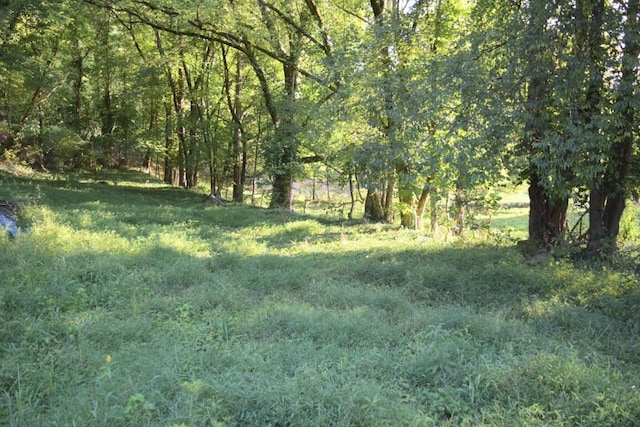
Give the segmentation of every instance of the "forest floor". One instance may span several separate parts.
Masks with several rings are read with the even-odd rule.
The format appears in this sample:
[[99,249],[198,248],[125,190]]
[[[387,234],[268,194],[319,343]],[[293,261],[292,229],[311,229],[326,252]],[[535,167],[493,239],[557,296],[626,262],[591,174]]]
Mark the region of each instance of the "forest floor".
[[585,259],[577,255],[551,258],[532,268],[516,248],[515,239],[499,231],[469,233],[466,238],[435,238],[422,232],[320,215],[305,215],[233,205],[219,207],[203,204],[201,194],[168,187],[138,173],[49,177],[1,173],[0,198],[20,201],[19,223],[31,230],[13,239],[0,237],[0,425],[7,426],[510,426],[640,426],[640,318],[636,246],[629,246],[608,260]]

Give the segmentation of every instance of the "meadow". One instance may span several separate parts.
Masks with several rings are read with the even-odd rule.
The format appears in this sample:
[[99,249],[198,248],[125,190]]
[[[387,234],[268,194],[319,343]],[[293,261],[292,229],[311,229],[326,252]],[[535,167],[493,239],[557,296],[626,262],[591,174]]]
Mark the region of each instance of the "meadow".
[[14,239],[0,236],[0,426],[640,426],[640,320],[636,245],[629,245],[608,259],[589,259],[576,255],[552,258],[532,268],[510,235],[497,230],[460,238],[437,238],[418,231],[315,214],[305,215],[232,205],[217,207],[202,203],[202,194],[168,187],[140,173],[41,177],[0,173],[0,199],[21,200],[20,225],[30,230]]

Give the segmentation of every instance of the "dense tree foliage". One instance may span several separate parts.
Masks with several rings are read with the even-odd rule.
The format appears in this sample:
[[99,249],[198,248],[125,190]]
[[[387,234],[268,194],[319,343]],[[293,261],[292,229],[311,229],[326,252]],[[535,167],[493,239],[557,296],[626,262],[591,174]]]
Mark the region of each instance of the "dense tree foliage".
[[[305,178],[306,165],[321,162],[352,190],[352,214],[358,186],[365,188],[364,216],[377,222],[399,219],[404,227],[420,227],[427,209],[434,229],[442,199],[458,233],[465,227],[468,208],[491,202],[489,189],[507,181],[528,183],[530,199],[529,237],[540,247],[587,238],[591,251],[617,238],[622,211],[637,186],[639,18],[639,0],[514,1],[486,0],[341,0],[222,0],[187,2],[174,1],[102,0],[67,1],[11,0],[3,2],[0,35],[0,148],[5,159],[48,169],[92,169],[133,165],[156,169],[167,183],[196,188],[203,174],[209,177],[213,195],[232,187],[232,198],[241,203],[249,176],[267,178],[272,188],[270,207],[291,209],[293,181]],[[566,219],[570,205],[585,207],[591,232],[578,237]]]

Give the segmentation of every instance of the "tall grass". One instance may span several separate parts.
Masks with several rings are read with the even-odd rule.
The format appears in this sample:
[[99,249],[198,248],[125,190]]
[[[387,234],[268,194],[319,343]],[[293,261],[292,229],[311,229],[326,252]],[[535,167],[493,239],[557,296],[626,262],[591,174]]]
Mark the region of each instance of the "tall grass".
[[504,426],[557,425],[632,426],[640,424],[640,374],[637,278],[629,269],[556,260],[529,268],[517,250],[494,240],[438,242],[421,233],[361,222],[344,222],[239,206],[215,207],[203,205],[198,194],[166,187],[134,173],[96,177],[80,176],[58,179],[1,175],[0,198],[28,200],[19,217],[22,225],[32,230],[14,239],[0,237],[0,426],[124,426],[388,426],[471,425]]

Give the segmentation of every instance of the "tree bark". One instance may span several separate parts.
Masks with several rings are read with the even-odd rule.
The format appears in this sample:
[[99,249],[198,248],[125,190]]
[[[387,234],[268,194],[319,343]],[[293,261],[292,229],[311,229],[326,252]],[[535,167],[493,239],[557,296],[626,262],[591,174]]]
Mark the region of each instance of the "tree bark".
[[[168,84],[172,94],[173,107],[177,124],[178,150],[178,180],[177,184],[184,187],[188,187],[187,178],[187,171],[185,166],[187,161],[187,151],[186,147],[187,131],[184,118],[185,110],[184,105],[185,101],[184,90],[184,75],[181,67],[178,72],[178,81],[174,79],[171,66],[165,52],[159,30],[155,31],[156,44],[159,54],[164,66],[164,69]],[[175,173],[172,173],[171,183],[176,186],[175,177]],[[168,179],[165,173],[165,181]]]
[[[388,143],[392,144],[392,136],[398,125],[394,117],[394,111],[396,107],[390,83],[393,78],[392,74],[393,64],[390,54],[391,46],[384,40],[380,42],[376,41],[383,75],[383,93],[381,101],[383,105],[382,111],[376,119],[378,128]],[[380,194],[378,186],[369,187],[366,200],[364,216],[372,221],[387,222],[392,222],[394,213],[392,209],[395,188],[396,170],[399,166],[394,164],[392,169],[388,171],[380,171],[380,176],[388,175],[384,194]],[[388,12],[387,0],[370,0],[370,4],[375,20],[374,24],[383,30]]]
[[353,219],[353,215],[355,210],[356,197],[355,195],[354,174],[350,169],[348,174],[349,180],[349,184],[350,204],[350,208],[348,214],[348,219]]
[[71,118],[72,118],[72,127],[79,135],[82,130],[81,116],[82,104],[83,81],[84,77],[84,56],[82,52],[81,44],[79,39],[75,38],[74,42],[76,51],[75,52],[75,56],[72,61],[73,77],[73,98]]
[[276,152],[272,154],[273,165],[271,165],[273,176],[273,191],[269,208],[275,208],[292,210],[292,187],[297,157],[297,152],[295,114],[298,94],[298,63],[300,59],[296,55],[291,62],[283,66],[285,89],[285,104],[280,110],[280,119],[276,131],[274,148]]
[[385,222],[385,212],[382,201],[382,197],[379,190],[369,188],[367,191],[367,195],[365,201],[365,210],[364,217],[369,220],[375,222]]
[[525,107],[526,116],[522,146],[529,157],[528,173],[530,206],[528,230],[530,239],[537,247],[548,247],[555,244],[566,228],[566,217],[569,199],[553,196],[548,188],[544,186],[541,180],[541,176],[546,176],[546,171],[540,171],[539,167],[534,161],[535,156],[547,156],[537,145],[544,138],[549,126],[546,116],[548,100],[547,81],[550,71],[544,61],[544,45],[538,41],[544,39],[547,22],[547,17],[541,12],[545,10],[545,0],[537,0],[530,5],[532,13],[532,20],[529,31],[529,36],[533,44],[528,52],[529,62],[527,66],[528,79],[527,96]]
[[430,232],[433,234],[438,231],[438,220],[439,214],[437,194],[437,188],[431,188],[429,196],[430,200]]
[[163,158],[164,165],[163,172],[163,179],[165,183],[173,185],[174,167],[172,158],[173,154],[173,147],[172,106],[170,102],[164,102],[165,110],[165,124],[164,141],[165,139]]
[[568,199],[554,199],[550,198],[545,188],[540,184],[538,176],[534,174],[530,177],[529,194],[530,201],[529,224],[529,239],[539,247],[548,247],[557,243],[557,239],[563,234],[566,229],[566,225],[568,204]]
[[[621,80],[618,86],[617,104],[623,106],[621,111],[616,111],[620,116],[620,122],[609,155],[609,163],[603,177],[592,185],[590,197],[590,230],[588,252],[596,252],[606,243],[615,243],[619,233],[621,220],[629,193],[629,178],[633,154],[634,141],[637,135],[634,131],[637,127],[637,115],[632,100],[637,89],[637,70],[639,66],[640,42],[637,35],[638,21],[638,15],[640,11],[640,0],[630,0],[627,4],[624,40],[621,61]],[[593,25],[592,31],[595,42],[590,43],[595,46],[602,37],[602,30],[601,26],[602,16],[599,17],[600,26]],[[602,15],[604,6],[603,0],[598,0],[598,12]],[[599,38],[595,39],[595,30]]]
[[415,198],[413,192],[410,191],[402,192],[399,200],[402,204],[401,221],[401,227],[415,229],[417,228],[417,215],[415,207]]
[[420,195],[417,203],[416,212],[415,229],[419,230],[423,229],[423,221],[424,215],[429,198],[430,186],[428,182],[424,187]]
[[243,81],[243,65],[241,56],[237,53],[236,58],[236,68],[234,94],[234,99],[232,105],[232,115],[235,128],[232,146],[233,176],[233,200],[240,203],[243,203],[244,188],[244,184],[246,172],[246,148],[244,139],[243,124],[243,120],[244,112],[242,103]]
[[466,199],[463,186],[458,182],[455,189],[454,208],[454,219],[455,221],[454,234],[461,236],[464,232],[465,221]]

